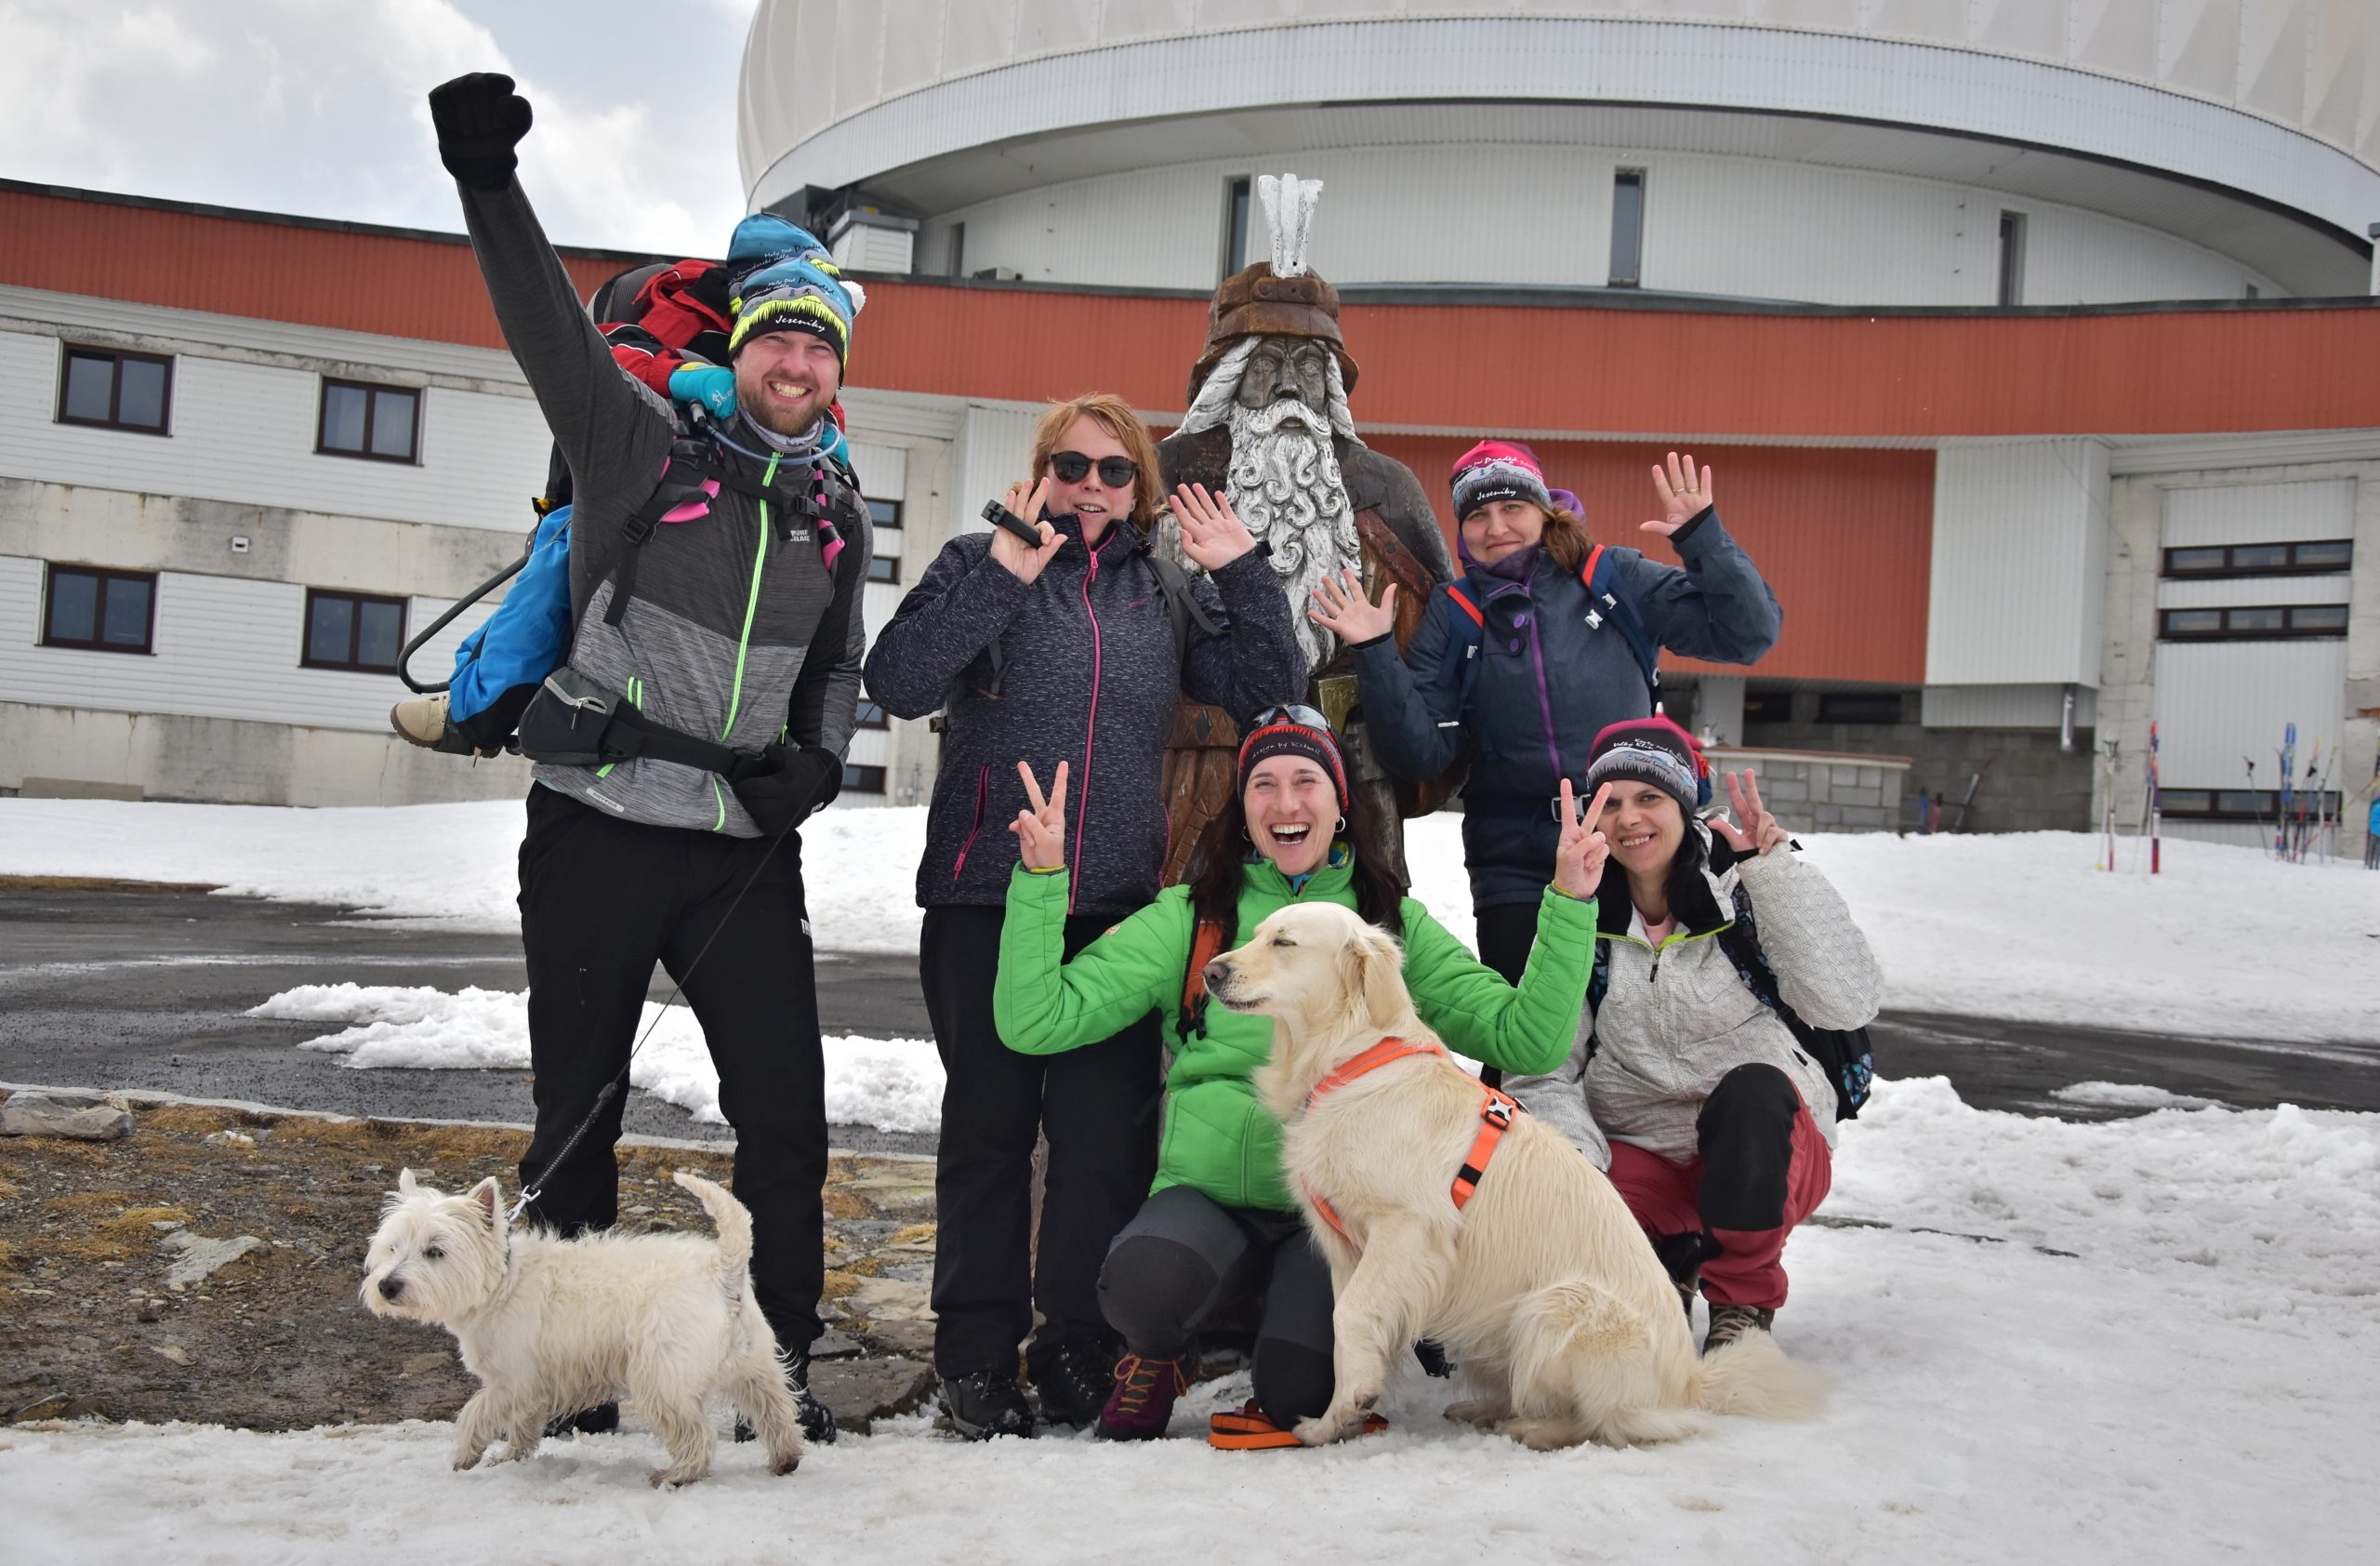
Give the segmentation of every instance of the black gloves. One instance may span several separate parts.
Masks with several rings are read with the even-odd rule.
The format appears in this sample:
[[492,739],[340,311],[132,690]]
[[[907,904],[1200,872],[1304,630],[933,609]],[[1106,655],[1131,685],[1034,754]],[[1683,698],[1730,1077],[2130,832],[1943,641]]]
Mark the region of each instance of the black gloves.
[[831,802],[840,790],[844,763],[831,751],[816,745],[795,749],[775,744],[767,748],[750,772],[731,781],[732,790],[765,836],[775,837],[797,826],[811,814]]
[[534,116],[529,102],[515,92],[515,80],[500,73],[469,73],[451,80],[430,91],[429,102],[443,165],[458,182],[470,189],[493,192],[506,188],[518,166],[514,147],[530,130]]

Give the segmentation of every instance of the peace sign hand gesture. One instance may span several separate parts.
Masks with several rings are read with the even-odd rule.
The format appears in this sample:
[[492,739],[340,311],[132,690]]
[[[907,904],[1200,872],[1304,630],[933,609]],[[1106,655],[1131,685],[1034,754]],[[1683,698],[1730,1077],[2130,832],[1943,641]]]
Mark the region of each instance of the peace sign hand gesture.
[[1670,452],[1666,467],[1658,463],[1650,469],[1664,511],[1664,519],[1641,524],[1642,530],[1667,536],[1673,535],[1713,501],[1712,469],[1706,464],[1698,471],[1690,453],[1682,461],[1678,453]]
[[1606,802],[1613,785],[1608,781],[1599,787],[1582,817],[1576,813],[1573,788],[1567,778],[1561,782],[1560,796],[1563,828],[1557,849],[1554,884],[1567,896],[1581,901],[1596,897],[1610,846],[1599,826]]
[[1009,829],[1019,838],[1021,862],[1030,870],[1053,870],[1064,868],[1064,814],[1068,777],[1068,763],[1062,761],[1057,767],[1050,795],[1045,798],[1028,763],[1021,761],[1016,764],[1030,802],[1030,808],[1020,812]]
[[1765,855],[1790,841],[1788,832],[1763,803],[1758,791],[1755,774],[1748,770],[1725,775],[1734,823],[1722,815],[1710,817],[1711,825],[1739,855]]

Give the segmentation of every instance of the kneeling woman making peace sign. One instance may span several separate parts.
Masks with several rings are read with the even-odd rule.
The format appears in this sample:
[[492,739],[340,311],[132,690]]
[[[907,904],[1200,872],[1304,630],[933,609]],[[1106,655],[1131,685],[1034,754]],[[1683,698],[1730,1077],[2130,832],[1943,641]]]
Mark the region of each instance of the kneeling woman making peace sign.
[[1047,797],[1021,763],[1031,804],[1012,825],[1022,850],[1010,883],[995,995],[995,1022],[1010,1049],[1050,1055],[1105,1038],[1156,1008],[1174,1041],[1157,1173],[1150,1198],[1114,1241],[1099,1281],[1101,1307],[1126,1345],[1097,1433],[1117,1440],[1161,1436],[1185,1378],[1182,1361],[1195,1331],[1221,1308],[1261,1301],[1252,1404],[1231,1420],[1247,1439],[1217,1444],[1260,1444],[1327,1407],[1332,1391],[1331,1294],[1328,1263],[1305,1233],[1280,1164],[1280,1125],[1255,1097],[1249,1078],[1270,1054],[1272,1020],[1194,1004],[1184,1015],[1185,977],[1201,923],[1221,931],[1213,953],[1243,942],[1262,919],[1296,899],[1336,902],[1403,939],[1405,978],[1420,1015],[1454,1051],[1514,1072],[1547,1072],[1567,1056],[1590,975],[1606,839],[1594,827],[1603,801],[1563,832],[1533,950],[1517,988],[1480,963],[1379,865],[1356,859],[1353,844],[1371,842],[1363,794],[1351,795],[1337,739],[1319,712],[1290,706],[1260,716],[1240,747],[1236,793],[1200,839],[1187,883],[1164,890],[1154,902],[1064,962],[1065,765]]

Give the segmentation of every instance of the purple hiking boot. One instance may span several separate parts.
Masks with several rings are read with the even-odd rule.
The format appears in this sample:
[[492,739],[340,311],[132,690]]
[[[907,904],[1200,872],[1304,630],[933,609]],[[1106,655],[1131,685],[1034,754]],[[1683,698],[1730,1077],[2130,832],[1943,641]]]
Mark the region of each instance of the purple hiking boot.
[[1099,1416],[1096,1430],[1098,1439],[1113,1440],[1152,1440],[1164,1436],[1177,1397],[1187,1388],[1183,1364],[1175,1360],[1156,1360],[1127,1354],[1117,1363],[1114,1387]]

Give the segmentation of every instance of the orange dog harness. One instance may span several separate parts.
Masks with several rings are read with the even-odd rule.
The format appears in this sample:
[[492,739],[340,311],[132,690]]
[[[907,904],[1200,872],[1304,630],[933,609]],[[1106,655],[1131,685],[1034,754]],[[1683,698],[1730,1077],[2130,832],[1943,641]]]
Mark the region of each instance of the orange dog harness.
[[[1499,1142],[1522,1107],[1512,1096],[1480,1082],[1482,1124],[1452,1183],[1449,1196],[1458,1211],[1473,1197]],[[1326,1094],[1343,1086],[1373,1069],[1400,1059],[1421,1055],[1447,1056],[1442,1045],[1418,1044],[1394,1037],[1385,1037],[1320,1081],[1307,1096],[1301,1113],[1309,1112]],[[1301,1181],[1306,1198],[1326,1224],[1352,1246],[1361,1249],[1326,1198]]]

